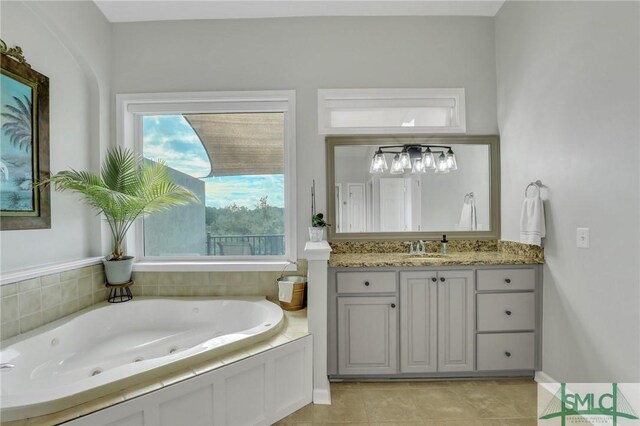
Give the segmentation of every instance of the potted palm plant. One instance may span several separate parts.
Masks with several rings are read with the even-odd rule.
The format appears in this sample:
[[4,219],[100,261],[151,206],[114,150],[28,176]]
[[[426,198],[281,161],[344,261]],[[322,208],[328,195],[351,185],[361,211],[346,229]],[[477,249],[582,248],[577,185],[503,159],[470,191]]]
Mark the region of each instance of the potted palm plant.
[[144,161],[142,157],[125,148],[117,147],[108,151],[99,175],[84,171],[68,170],[62,171],[36,185],[53,184],[57,191],[71,191],[82,195],[85,203],[104,216],[112,233],[113,245],[111,253],[103,260],[107,282],[111,284],[122,284],[130,282],[134,256],[126,256],[123,250],[123,243],[127,232],[137,218],[199,200],[193,192],[172,182],[167,165],[161,161]]

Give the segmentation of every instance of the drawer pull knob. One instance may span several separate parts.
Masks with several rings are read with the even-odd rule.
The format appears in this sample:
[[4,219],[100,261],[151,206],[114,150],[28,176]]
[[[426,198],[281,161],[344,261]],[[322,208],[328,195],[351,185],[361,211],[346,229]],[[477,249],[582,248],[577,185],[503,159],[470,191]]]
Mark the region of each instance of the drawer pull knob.
[[437,279],[436,277],[432,277],[431,279],[434,283],[435,281],[436,283]]
[[391,306],[391,308],[395,308],[397,306],[393,303],[389,306]]
[[367,286],[371,285],[370,284],[370,282],[369,281],[365,281],[364,285]]
[[505,313],[505,314],[509,316],[513,313],[509,310],[506,310]]
[[441,277],[440,280],[441,282],[445,282],[445,278],[443,277]]
[[509,284],[511,283],[511,279],[510,278],[506,278],[505,281],[508,285]]
[[505,351],[505,356],[507,357],[511,357],[511,352],[507,351]]

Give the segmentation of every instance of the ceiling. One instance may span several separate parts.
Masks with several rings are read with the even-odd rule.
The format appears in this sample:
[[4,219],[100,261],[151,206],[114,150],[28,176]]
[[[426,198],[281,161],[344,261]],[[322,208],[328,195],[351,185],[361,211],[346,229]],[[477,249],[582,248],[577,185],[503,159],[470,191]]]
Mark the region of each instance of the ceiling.
[[234,0],[230,1],[216,0],[93,0],[110,22],[130,22],[178,20],[259,18],[329,16],[494,16],[505,1],[467,1],[461,0],[441,1],[419,0],[288,0],[281,1],[263,0]]

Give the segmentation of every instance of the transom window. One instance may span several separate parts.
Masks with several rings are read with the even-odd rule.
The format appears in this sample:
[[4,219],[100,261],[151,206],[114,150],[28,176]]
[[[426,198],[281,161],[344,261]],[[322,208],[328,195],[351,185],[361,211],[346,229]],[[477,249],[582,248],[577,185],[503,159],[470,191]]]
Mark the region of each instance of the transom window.
[[294,93],[288,92],[249,92],[196,94],[172,95],[118,95],[123,139],[141,153],[146,161],[164,161],[175,182],[193,191],[202,201],[146,217],[137,224],[135,246],[137,257],[145,263],[171,262],[245,264],[254,262],[279,264],[295,257],[293,186],[295,180],[293,114]]

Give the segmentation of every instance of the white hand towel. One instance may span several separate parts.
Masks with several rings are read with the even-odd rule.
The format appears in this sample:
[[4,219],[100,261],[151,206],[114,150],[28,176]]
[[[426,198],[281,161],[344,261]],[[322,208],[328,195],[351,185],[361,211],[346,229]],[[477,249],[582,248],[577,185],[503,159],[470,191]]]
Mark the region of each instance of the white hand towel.
[[543,202],[538,189],[533,197],[526,196],[522,206],[520,226],[520,242],[527,244],[541,245],[541,238],[545,237],[546,233],[546,227],[545,223]]
[[460,219],[458,225],[459,230],[477,230],[476,206],[472,199],[468,202],[464,202],[461,212]]
[[294,282],[286,281],[278,281],[279,291],[279,300],[287,303],[291,303],[293,295],[293,288]]

